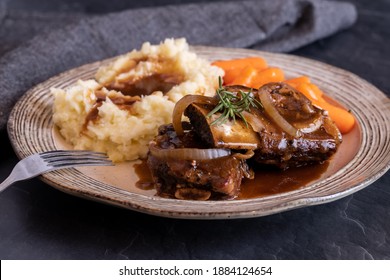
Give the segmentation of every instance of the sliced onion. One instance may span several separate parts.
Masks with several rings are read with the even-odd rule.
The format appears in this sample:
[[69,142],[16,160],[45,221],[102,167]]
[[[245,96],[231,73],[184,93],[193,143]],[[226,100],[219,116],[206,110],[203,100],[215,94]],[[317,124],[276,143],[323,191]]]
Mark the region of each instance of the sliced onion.
[[304,103],[302,107],[302,110],[306,113],[312,114],[315,113],[314,109],[308,104],[310,103]]
[[260,132],[264,130],[265,129],[265,125],[263,123],[260,118],[253,114],[247,111],[244,111],[241,113],[245,119],[249,124],[255,132]]
[[217,104],[217,100],[215,98],[211,97],[204,96],[198,95],[186,95],[177,102],[174,108],[173,113],[172,121],[173,127],[177,135],[183,135],[184,131],[182,127],[182,116],[186,108],[193,103],[200,104],[208,104],[215,105]]
[[290,135],[294,137],[300,137],[302,133],[298,130],[287,121],[278,111],[274,105],[270,95],[267,91],[263,91],[260,95],[259,93],[259,98],[268,116],[272,118],[273,121],[285,132]]
[[190,160],[209,160],[223,157],[231,155],[231,151],[227,149],[208,149],[188,148],[166,149],[162,149],[157,147],[155,142],[151,142],[149,146],[150,153],[155,157],[160,159],[164,159],[169,160],[167,159]]
[[323,117],[321,114],[320,116],[310,123],[308,124],[300,124],[294,123],[294,125],[300,132],[305,133],[311,133],[319,129],[323,123]]
[[339,130],[332,120],[329,118],[324,118],[324,128],[327,133],[331,135],[335,139],[337,144],[340,144],[342,141],[342,136]]
[[241,171],[242,171],[245,178],[250,179],[254,179],[255,175],[254,171],[246,164],[241,164],[240,167]]
[[245,154],[237,153],[233,154],[233,158],[234,157],[238,159],[246,160],[254,156],[254,151],[252,150],[247,150]]

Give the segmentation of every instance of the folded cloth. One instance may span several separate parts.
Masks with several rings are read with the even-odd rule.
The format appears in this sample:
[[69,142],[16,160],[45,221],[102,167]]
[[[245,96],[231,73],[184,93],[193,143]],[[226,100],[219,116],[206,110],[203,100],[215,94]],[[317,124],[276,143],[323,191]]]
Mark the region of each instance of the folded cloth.
[[43,32],[47,32],[51,30],[60,28],[70,23],[75,23],[86,16],[79,13],[46,13],[36,12],[18,11],[6,12],[5,8],[2,9],[1,4],[6,2],[0,2],[0,56],[6,52],[15,48],[22,43]]
[[[166,38],[185,37],[190,44],[231,47],[251,48],[279,52],[287,52],[351,26],[356,20],[357,15],[355,7],[349,3],[314,0],[251,0],[246,1],[191,4],[129,10],[98,16],[86,17],[80,20],[76,17],[65,21],[70,23],[64,27],[56,28],[61,24],[52,24],[55,28],[48,28],[17,48],[4,54],[0,59],[0,129],[5,128],[7,119],[14,103],[32,86],[54,75],[71,68],[90,62],[118,55],[140,47],[143,42],[158,43]],[[62,23],[61,18],[51,17],[58,23]],[[1,31],[5,24],[0,24],[0,35],[5,36]],[[6,22],[7,15],[3,16],[0,22]]]

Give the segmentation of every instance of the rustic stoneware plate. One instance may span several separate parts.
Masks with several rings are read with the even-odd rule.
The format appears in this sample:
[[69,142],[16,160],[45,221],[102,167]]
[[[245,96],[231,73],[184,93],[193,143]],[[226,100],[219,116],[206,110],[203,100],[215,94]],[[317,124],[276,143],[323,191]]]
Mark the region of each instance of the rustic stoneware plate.
[[[254,198],[225,201],[184,201],[157,197],[154,190],[141,190],[135,186],[138,178],[133,165],[140,162],[129,162],[110,167],[87,167],[67,169],[43,174],[41,179],[53,187],[70,194],[154,215],[179,218],[212,219],[238,218],[263,216],[296,208],[330,202],[353,193],[367,186],[376,180],[390,168],[390,103],[388,98],[375,87],[353,74],[323,63],[291,55],[269,53],[251,50],[202,47],[193,47],[192,49],[201,57],[211,60],[226,59],[249,56],[260,56],[265,58],[269,64],[283,68],[287,77],[306,75],[338,103],[351,110],[356,118],[357,124],[351,133],[344,135],[344,140],[335,157],[331,160],[326,172],[315,180],[298,189],[277,194]],[[111,60],[107,60],[90,64],[65,72],[38,85],[27,92],[14,107],[8,122],[8,132],[15,151],[19,158],[23,158],[34,153],[50,150],[70,148],[57,132],[52,122],[52,106],[53,98],[49,91],[51,87],[65,88],[79,79],[93,78],[94,74],[99,66]]]

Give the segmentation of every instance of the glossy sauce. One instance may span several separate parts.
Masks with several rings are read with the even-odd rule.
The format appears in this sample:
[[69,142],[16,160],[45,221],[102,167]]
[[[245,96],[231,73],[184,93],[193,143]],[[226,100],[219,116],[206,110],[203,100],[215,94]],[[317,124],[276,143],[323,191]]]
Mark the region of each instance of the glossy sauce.
[[107,89],[119,91],[125,95],[130,96],[139,96],[144,95],[142,96],[149,95],[156,91],[160,91],[164,93],[164,94],[171,90],[173,86],[180,84],[183,80],[179,77],[174,75],[160,74],[153,74],[153,75],[142,78],[132,83],[126,83],[115,85],[107,86]]
[[154,188],[154,184],[153,182],[152,175],[149,168],[148,169],[147,161],[142,159],[141,163],[137,164],[134,165],[134,169],[139,179],[136,183],[136,187],[143,190],[150,190]]
[[85,119],[83,126],[83,130],[87,130],[87,129],[89,122],[95,122],[99,117],[99,107],[102,106],[102,102],[100,101],[99,101],[95,103],[88,113]]
[[[291,168],[284,170],[269,168],[263,168],[265,169],[255,171],[255,177],[253,180],[243,179],[241,186],[241,190],[239,196],[235,199],[248,199],[261,197],[283,193],[299,189],[320,178],[323,173],[325,173],[329,165],[329,161],[322,164],[316,164],[307,166]],[[153,181],[151,173],[147,165],[146,160],[142,160],[142,163],[134,165],[135,171],[139,179],[136,183],[136,187],[145,190],[153,189]]]
[[[132,106],[136,101],[140,101],[142,96],[149,95],[156,91],[160,91],[164,94],[171,90],[173,86],[177,85],[182,82],[178,76],[161,74],[153,74],[153,75],[145,77],[133,83],[124,83],[119,85],[113,86],[107,86],[107,90],[113,90],[121,92],[116,96],[108,96],[114,104],[116,104],[119,109],[124,110],[131,112]],[[103,102],[107,98],[106,94],[96,90],[97,101],[90,110],[87,115],[84,122],[83,126],[83,130],[87,130],[88,124],[91,122],[96,122],[99,118],[99,107],[102,106]]]
[[317,164],[300,167],[294,167],[286,170],[282,170],[271,168],[263,168],[265,169],[255,171],[255,177],[253,180],[245,179],[242,183],[240,193],[237,199],[247,199],[283,193],[299,189],[320,178],[323,173],[325,173],[329,165],[328,161],[322,164]]

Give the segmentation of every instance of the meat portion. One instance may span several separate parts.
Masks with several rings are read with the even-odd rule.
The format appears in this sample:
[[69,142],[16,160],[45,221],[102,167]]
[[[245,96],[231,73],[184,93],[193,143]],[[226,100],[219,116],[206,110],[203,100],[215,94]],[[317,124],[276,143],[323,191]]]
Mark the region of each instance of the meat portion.
[[165,152],[178,153],[171,158],[159,156],[159,153],[149,152],[147,163],[151,171],[156,188],[159,196],[183,199],[201,200],[216,199],[231,199],[237,196],[240,189],[241,181],[244,175],[251,176],[249,169],[245,161],[240,160],[231,155],[207,160],[195,160],[181,159],[179,149],[186,148],[208,148],[192,130],[186,131],[184,135],[179,138],[176,134],[172,125],[164,125],[159,128],[158,135],[152,143],[154,149],[159,149]]
[[[341,135],[337,128],[324,111],[314,105],[302,94],[286,84],[280,83],[270,83],[257,90],[252,90],[255,97],[259,98],[260,94],[267,94],[271,97],[272,105],[277,111],[277,115],[286,121],[298,132],[293,136],[285,131],[264,108],[252,109],[245,116],[251,128],[246,127],[242,120],[230,121],[222,125],[211,125],[213,119],[206,116],[213,109],[205,105],[191,104],[185,112],[194,128],[201,138],[210,147],[238,149],[251,149],[255,150],[254,160],[260,164],[274,165],[283,169],[293,166],[300,166],[325,160],[335,153],[341,141]],[[234,93],[240,90],[251,91],[247,88],[232,86],[225,89]]]
[[231,199],[237,196],[240,189],[241,181],[244,177],[253,178],[253,173],[248,166],[255,167],[263,165],[272,165],[283,169],[325,161],[335,153],[341,141],[341,135],[337,128],[329,118],[326,112],[314,106],[304,95],[284,83],[270,83],[257,90],[253,90],[240,86],[226,87],[225,92],[234,102],[236,98],[240,101],[250,98],[251,102],[259,101],[256,106],[252,104],[247,111],[240,111],[245,119],[228,120],[214,123],[220,117],[221,113],[213,111],[221,104],[214,99],[192,97],[185,99],[179,107],[191,121],[180,126],[181,113],[174,115],[180,118],[174,118],[175,127],[180,136],[176,134],[173,125],[165,125],[160,127],[158,135],[151,143],[147,162],[152,174],[158,195],[172,198],[197,200],[220,199]]
[[298,137],[294,137],[276,129],[274,133],[265,128],[260,134],[261,144],[255,154],[254,159],[259,163],[276,165],[282,168],[286,168],[290,166],[299,166],[324,161],[331,157],[336,151],[341,141],[341,135],[334,123],[328,116],[326,112],[315,106],[302,94],[286,84],[276,83],[272,83],[260,88],[258,92],[259,95],[268,93],[272,98],[275,107],[282,117],[288,121],[293,127],[297,128],[301,135]]

